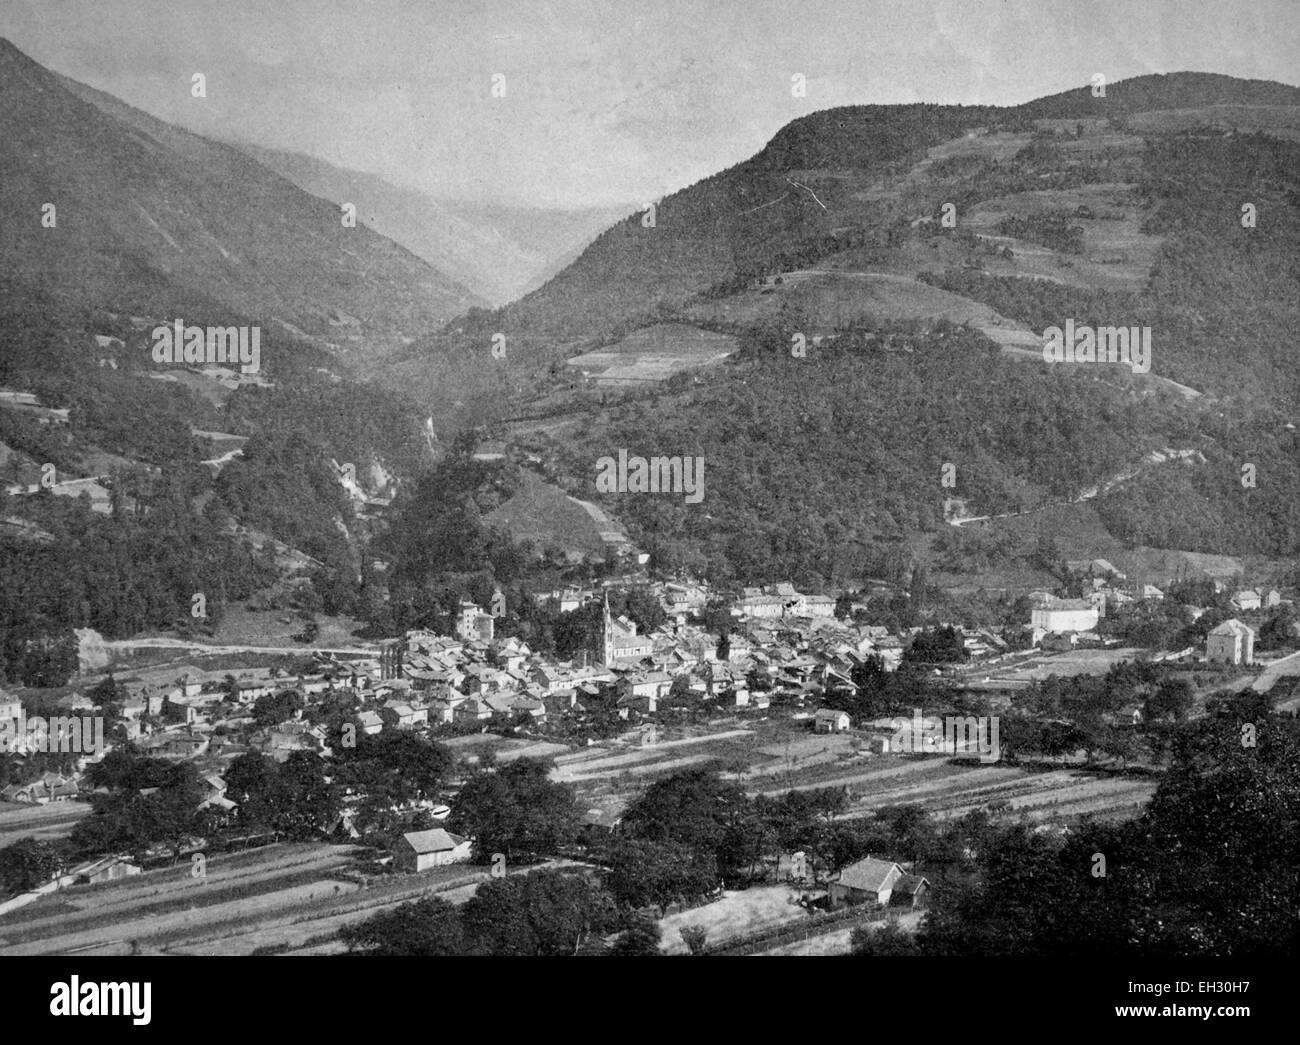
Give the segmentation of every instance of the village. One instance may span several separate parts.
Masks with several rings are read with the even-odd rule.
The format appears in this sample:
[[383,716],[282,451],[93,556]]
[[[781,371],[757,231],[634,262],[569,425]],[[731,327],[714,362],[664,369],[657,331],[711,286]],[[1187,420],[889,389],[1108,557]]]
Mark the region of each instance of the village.
[[[744,588],[730,602],[728,627],[709,630],[704,613],[717,593],[695,580],[650,581],[641,574],[537,594],[537,601],[562,614],[599,607],[600,638],[576,660],[537,655],[520,638],[497,635],[506,608],[499,592],[486,608],[462,599],[451,635],[417,630],[385,643],[360,643],[349,651],[267,654],[261,667],[199,667],[201,647],[143,667],[138,649],[74,681],[57,703],[62,716],[112,715],[103,750],[75,752],[13,736],[14,763],[61,758],[61,764],[0,789],[0,848],[26,836],[64,838],[89,811],[96,765],[125,743],[143,757],[192,766],[201,786],[197,806],[216,825],[239,820],[225,775],[240,756],[320,762],[327,782],[341,748],[402,735],[444,746],[455,766],[439,793],[380,800],[351,784],[305,859],[322,861],[321,880],[293,878],[287,911],[317,909],[322,925],[342,924],[335,894],[323,898],[321,881],[342,886],[354,907],[382,872],[383,890],[372,902],[421,894],[418,878],[400,887],[404,875],[447,877],[462,891],[489,872],[477,865],[473,839],[448,830],[459,786],[472,774],[526,759],[543,759],[551,779],[575,790],[587,841],[617,832],[624,810],[652,781],[710,765],[753,797],[836,789],[845,797],[835,817],[856,822],[895,806],[917,805],[942,822],[979,809],[1059,833],[1084,816],[1126,818],[1138,815],[1155,790],[1161,764],[1137,739],[1147,725],[1204,715],[1214,699],[1235,693],[1272,694],[1277,711],[1293,710],[1300,654],[1255,649],[1260,628],[1291,605],[1276,589],[1237,589],[1207,581],[1228,616],[1195,647],[1143,649],[1106,632],[1105,622],[1135,611],[1171,613],[1191,626],[1207,608],[1171,602],[1151,583],[1133,584],[1105,560],[1069,563],[1070,585],[1026,595],[1027,616],[1019,629],[971,628],[939,619],[911,629],[870,623],[870,599],[798,592],[791,583]],[[731,936],[789,947],[790,898],[819,897],[841,947],[851,927],[875,912],[924,906],[925,868],[870,855],[832,872],[810,873],[793,852],[769,868],[768,885],[713,900],[740,905]],[[217,861],[213,839],[192,836],[94,855],[0,905],[0,918],[35,917],[51,893],[70,895],[121,879],[167,879],[196,854]],[[1034,695],[1061,682],[1102,676],[1132,661],[1186,684],[1187,706],[1167,710],[1149,684],[1097,714],[1045,711]],[[951,739],[925,748],[906,739],[910,724],[953,714],[1001,723],[1001,752],[964,750]],[[610,609],[610,596],[630,587],[657,600],[665,622],[647,631]],[[234,860],[265,851],[268,890],[280,882],[283,838],[241,837]],[[17,695],[2,696],[0,719],[9,731],[33,720]],[[262,941],[266,918],[253,907],[234,935]],[[368,873],[343,872],[344,854],[368,851]],[[0,924],[0,936],[26,952],[42,945]],[[115,687],[121,704],[102,699],[106,683]],[[562,856],[589,860],[582,846]],[[285,932],[284,947],[307,936]]]

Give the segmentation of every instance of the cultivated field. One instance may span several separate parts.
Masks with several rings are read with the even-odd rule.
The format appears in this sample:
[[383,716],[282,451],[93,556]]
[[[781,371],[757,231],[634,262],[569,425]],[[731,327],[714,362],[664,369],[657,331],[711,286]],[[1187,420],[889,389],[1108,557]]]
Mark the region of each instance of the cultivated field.
[[736,351],[736,340],[730,336],[679,323],[663,323],[636,330],[614,345],[571,358],[566,363],[601,384],[636,386],[661,382],[679,372],[715,365]]
[[671,914],[659,922],[662,932],[661,951],[666,954],[688,954],[689,950],[681,938],[680,930],[688,925],[703,928],[709,933],[707,943],[713,943],[775,925],[807,919],[808,915],[805,909],[797,905],[799,891],[785,883],[737,891],[726,891],[719,900],[682,912]]
[[191,862],[102,885],[70,887],[0,918],[0,955],[168,953],[201,954],[247,954],[263,948],[283,953],[304,950],[326,953],[343,949],[336,936],[340,927],[366,918],[383,909],[437,892],[453,902],[464,902],[488,876],[488,868],[459,864],[419,874],[365,877],[357,869],[357,847],[313,843],[275,845],[233,854],[215,854],[208,859],[204,875],[196,877]]
[[91,813],[91,805],[81,802],[60,802],[41,806],[0,802],[0,848],[6,847],[25,837],[34,837],[41,840],[50,841],[68,836],[77,822]]
[[1026,328],[985,305],[905,276],[883,273],[838,271],[820,269],[783,272],[781,284],[747,289],[720,300],[703,302],[693,306],[692,314],[702,319],[752,324],[772,319],[787,305],[803,308],[809,316],[817,317],[814,327],[817,332],[829,332],[854,320],[884,323],[901,320],[948,321],[957,324],[1022,331]]

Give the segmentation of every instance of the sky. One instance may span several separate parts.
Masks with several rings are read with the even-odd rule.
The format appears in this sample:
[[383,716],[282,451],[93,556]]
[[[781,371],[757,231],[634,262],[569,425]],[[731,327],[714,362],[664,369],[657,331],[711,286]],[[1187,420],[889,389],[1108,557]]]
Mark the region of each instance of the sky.
[[[787,121],[837,105],[916,102],[1011,104],[1085,85],[1100,71],[1111,81],[1152,72],[1200,71],[1300,83],[1300,0],[603,0],[0,0],[0,33],[38,62],[171,122],[209,136],[298,151],[440,197],[538,207],[639,206],[756,154]],[[194,73],[206,78],[206,98],[191,95]],[[791,91],[795,75],[806,78],[805,97]]]

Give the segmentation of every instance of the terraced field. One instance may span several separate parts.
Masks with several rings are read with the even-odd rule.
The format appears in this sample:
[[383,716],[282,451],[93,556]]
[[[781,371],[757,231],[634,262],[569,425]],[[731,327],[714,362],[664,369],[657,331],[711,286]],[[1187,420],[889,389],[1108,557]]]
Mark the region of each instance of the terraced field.
[[77,822],[92,812],[89,803],[75,802],[63,802],[40,806],[0,802],[0,848],[6,847],[25,837],[33,837],[43,840],[52,840],[68,836]]
[[339,927],[366,918],[379,910],[435,892],[461,903],[488,877],[487,869],[458,864],[421,874],[363,878],[357,871],[357,847],[314,844],[273,845],[236,854],[211,856],[203,877],[194,877],[189,864],[105,884],[64,889],[0,919],[0,955],[168,953],[203,954],[243,954],[269,948],[279,952],[338,949],[337,934]]
[[899,755],[857,756],[856,764],[823,765],[795,776],[787,785],[766,787],[749,793],[775,796],[790,790],[807,790],[826,787],[847,787],[851,806],[842,816],[847,819],[869,816],[884,805],[917,804],[939,818],[957,816],[994,805],[1011,815],[1023,814],[1037,820],[1055,820],[1085,815],[1126,817],[1138,814],[1154,793],[1157,782],[1147,778],[1105,776],[1072,767],[1045,771],[1019,766],[955,762],[942,757],[920,758]]

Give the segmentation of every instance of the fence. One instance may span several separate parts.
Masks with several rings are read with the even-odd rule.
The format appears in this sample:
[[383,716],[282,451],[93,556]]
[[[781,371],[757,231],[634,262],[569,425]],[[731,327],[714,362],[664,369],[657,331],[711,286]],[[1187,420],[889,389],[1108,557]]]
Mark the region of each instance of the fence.
[[849,907],[839,911],[819,913],[797,923],[785,923],[738,936],[705,948],[703,953],[707,955],[749,955],[772,949],[775,945],[805,940],[848,925],[886,920],[892,915],[900,913],[898,909],[878,908],[864,905]]

